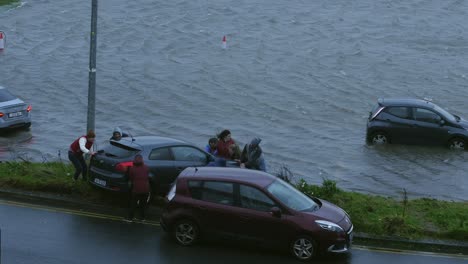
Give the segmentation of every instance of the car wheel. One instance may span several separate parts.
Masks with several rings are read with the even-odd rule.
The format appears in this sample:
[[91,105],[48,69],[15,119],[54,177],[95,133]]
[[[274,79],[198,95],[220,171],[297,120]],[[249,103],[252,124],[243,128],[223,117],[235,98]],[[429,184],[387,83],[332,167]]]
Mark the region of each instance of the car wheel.
[[464,150],[465,148],[465,140],[461,138],[454,138],[450,140],[448,144],[449,148],[455,150]]
[[182,220],[177,222],[174,228],[173,234],[175,239],[177,243],[183,246],[190,246],[194,244],[198,239],[199,234],[199,230],[197,226],[193,221],[187,220]]
[[370,139],[370,143],[374,145],[385,145],[389,143],[390,143],[389,137],[384,133],[382,132],[375,132],[377,133],[373,133]]
[[315,255],[315,244],[313,240],[309,237],[305,236],[302,236],[295,239],[291,245],[291,252],[293,256],[300,260],[304,261],[309,260]]

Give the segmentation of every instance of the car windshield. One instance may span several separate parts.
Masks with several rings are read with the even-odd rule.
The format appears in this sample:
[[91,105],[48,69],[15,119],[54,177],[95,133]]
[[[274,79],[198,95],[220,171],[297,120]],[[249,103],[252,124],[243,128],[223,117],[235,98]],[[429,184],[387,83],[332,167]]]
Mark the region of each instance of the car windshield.
[[446,119],[453,122],[457,121],[457,118],[453,115],[444,109],[436,105],[434,105],[434,110],[438,112],[440,114]]
[[98,151],[105,154],[105,155],[110,157],[125,158],[133,156],[141,150],[133,148],[124,145],[113,142],[110,143],[112,144],[107,145],[100,151]]
[[292,209],[299,211],[314,211],[319,208],[318,204],[314,202],[311,198],[307,196],[289,184],[280,179],[276,179],[273,183],[268,186],[267,190],[275,197],[285,205]]
[[7,90],[5,89],[0,88],[0,102],[5,102],[13,100],[17,98],[18,97],[16,97]]

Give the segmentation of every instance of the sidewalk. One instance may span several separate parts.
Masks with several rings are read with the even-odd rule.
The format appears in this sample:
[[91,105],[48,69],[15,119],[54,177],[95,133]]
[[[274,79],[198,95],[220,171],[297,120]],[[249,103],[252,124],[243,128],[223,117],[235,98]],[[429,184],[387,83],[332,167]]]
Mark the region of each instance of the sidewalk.
[[[94,213],[104,214],[123,218],[127,213],[127,207],[110,206],[106,204],[94,204],[76,199],[69,196],[46,193],[38,192],[30,192],[13,189],[0,189],[0,199],[19,202],[23,202],[52,207],[79,210]],[[407,250],[466,255],[468,256],[468,242],[440,240],[411,240],[395,237],[377,236],[359,232],[356,230],[353,244],[370,248],[383,248],[393,250]],[[162,211],[161,207],[155,206],[149,206],[147,213],[147,219],[158,222]]]

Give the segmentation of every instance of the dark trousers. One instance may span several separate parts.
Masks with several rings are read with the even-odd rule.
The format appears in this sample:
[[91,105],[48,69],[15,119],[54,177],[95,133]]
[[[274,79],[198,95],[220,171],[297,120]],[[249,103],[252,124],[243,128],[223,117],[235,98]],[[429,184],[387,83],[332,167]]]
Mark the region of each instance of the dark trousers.
[[75,172],[73,177],[76,181],[81,173],[83,177],[83,180],[87,180],[87,166],[85,161],[83,157],[83,155],[77,155],[75,154],[71,151],[69,151],[68,154],[69,159],[72,163],[75,168]]
[[130,195],[128,219],[133,219],[136,208],[139,208],[141,219],[145,219],[145,211],[148,203],[147,201],[149,194],[147,193],[131,193]]

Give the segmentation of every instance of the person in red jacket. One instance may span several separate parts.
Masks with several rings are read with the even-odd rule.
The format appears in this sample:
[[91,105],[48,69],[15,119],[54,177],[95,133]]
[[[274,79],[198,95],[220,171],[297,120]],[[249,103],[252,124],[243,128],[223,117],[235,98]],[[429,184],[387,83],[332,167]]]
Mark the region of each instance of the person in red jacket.
[[134,157],[133,166],[128,169],[128,174],[131,185],[130,206],[127,221],[133,221],[136,208],[138,207],[141,215],[141,220],[145,220],[145,212],[148,201],[150,189],[149,178],[149,168],[144,164],[143,157],[139,154]]
[[236,154],[236,150],[237,146],[235,142],[231,137],[231,132],[225,128],[218,136],[219,141],[218,139],[217,150],[218,152],[217,156],[229,160],[237,159],[238,158]]
[[69,160],[71,161],[75,168],[75,172],[73,178],[76,181],[81,173],[82,174],[82,178],[85,182],[87,179],[87,165],[84,159],[83,154],[88,154],[92,155],[95,153],[91,149],[94,142],[96,136],[93,130],[89,130],[87,134],[76,139],[70,146],[68,153]]

